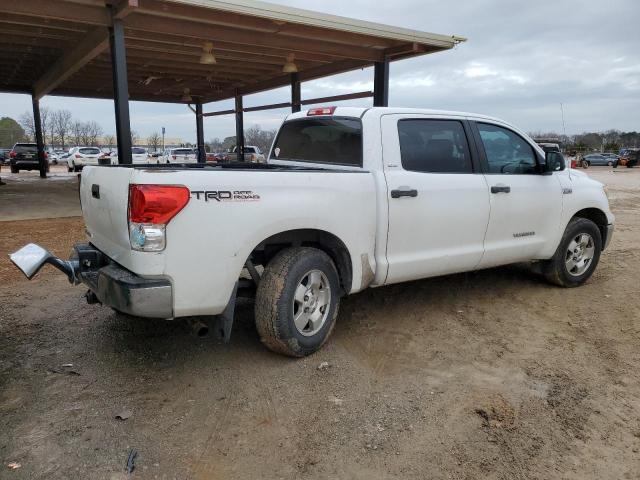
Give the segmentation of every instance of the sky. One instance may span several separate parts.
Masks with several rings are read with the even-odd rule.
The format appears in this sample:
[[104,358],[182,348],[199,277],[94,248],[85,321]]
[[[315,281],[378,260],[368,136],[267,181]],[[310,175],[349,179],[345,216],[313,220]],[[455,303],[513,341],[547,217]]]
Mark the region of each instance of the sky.
[[[567,134],[614,129],[640,131],[640,0],[542,0],[538,2],[527,0],[395,0],[391,2],[372,2],[368,0],[276,0],[275,3],[436,33],[467,37],[468,41],[452,50],[391,63],[389,106],[466,111],[499,117],[529,132],[563,132],[561,104],[564,110],[564,127]],[[186,106],[140,102],[130,102],[131,126],[143,139],[165,126],[167,136],[195,142],[195,116]],[[115,132],[112,101],[67,98],[48,96],[40,104],[53,109],[69,109],[78,120],[97,120],[106,134]],[[365,69],[302,84],[302,99],[373,89],[373,70]],[[287,109],[245,113],[245,127],[277,128],[288,113]],[[31,108],[30,96],[0,93],[0,115],[16,118]],[[233,116],[205,118],[205,140],[235,135]],[[290,101],[289,90],[285,88],[244,97],[244,107]],[[205,105],[205,112],[233,108],[232,100]],[[371,98],[338,103],[369,107]]]

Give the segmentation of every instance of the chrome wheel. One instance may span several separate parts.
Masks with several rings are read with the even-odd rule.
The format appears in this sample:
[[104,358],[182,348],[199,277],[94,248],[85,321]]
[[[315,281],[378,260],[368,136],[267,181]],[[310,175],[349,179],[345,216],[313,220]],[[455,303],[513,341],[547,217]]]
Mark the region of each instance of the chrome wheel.
[[589,267],[594,257],[595,251],[595,244],[592,236],[586,233],[581,233],[573,238],[573,239],[568,246],[565,257],[565,263],[568,273],[573,276],[581,276]]
[[329,282],[325,274],[319,270],[311,270],[304,275],[296,288],[293,303],[293,317],[295,326],[299,333],[304,336],[312,336],[321,330],[325,323],[329,313],[331,302],[331,290]]

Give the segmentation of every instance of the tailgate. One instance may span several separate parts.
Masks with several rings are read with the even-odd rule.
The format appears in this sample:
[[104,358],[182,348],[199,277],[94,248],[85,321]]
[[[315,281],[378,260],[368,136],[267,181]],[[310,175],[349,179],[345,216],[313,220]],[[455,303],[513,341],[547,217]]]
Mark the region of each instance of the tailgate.
[[128,222],[128,208],[129,184],[133,169],[127,168],[97,167],[86,167],[81,174],[80,197],[85,224],[91,243],[114,260],[127,268],[131,268],[131,250],[129,241]]

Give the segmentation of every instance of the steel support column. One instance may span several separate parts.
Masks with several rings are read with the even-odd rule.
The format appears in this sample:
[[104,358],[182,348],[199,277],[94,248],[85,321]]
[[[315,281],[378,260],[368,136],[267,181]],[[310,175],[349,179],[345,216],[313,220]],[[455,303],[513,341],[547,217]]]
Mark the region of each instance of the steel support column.
[[119,164],[132,164],[132,147],[129,108],[128,78],[127,71],[126,51],[124,33],[124,27],[122,21],[114,16],[115,11],[112,5],[112,25],[109,29],[109,34],[113,80],[114,101],[117,139],[118,161]]
[[206,154],[204,138],[203,117],[203,108],[201,103],[196,103],[196,127],[197,137],[198,159],[198,163],[206,163]]
[[301,84],[299,80],[299,76],[298,73],[291,73],[291,107],[293,113],[301,111]]
[[389,75],[389,61],[386,60],[381,62],[376,62],[374,68],[374,94],[373,107],[388,107]]
[[236,93],[235,100],[236,133],[236,143],[237,161],[244,161],[244,140],[243,111],[243,100],[242,96]]
[[42,127],[39,103],[39,100],[34,96],[32,96],[32,102],[34,123],[35,135],[35,139],[37,146],[37,154],[40,176],[42,178],[46,178],[46,161],[44,149],[44,143],[42,131]]

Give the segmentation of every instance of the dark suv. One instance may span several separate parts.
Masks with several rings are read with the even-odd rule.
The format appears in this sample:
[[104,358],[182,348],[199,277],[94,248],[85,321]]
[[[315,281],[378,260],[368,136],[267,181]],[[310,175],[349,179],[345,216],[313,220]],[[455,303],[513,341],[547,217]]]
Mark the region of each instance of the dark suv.
[[[35,143],[16,143],[10,153],[10,159],[11,173],[17,173],[21,170],[35,170],[39,169],[37,146]],[[45,152],[46,171],[49,172],[49,164],[47,158],[47,153]]]

